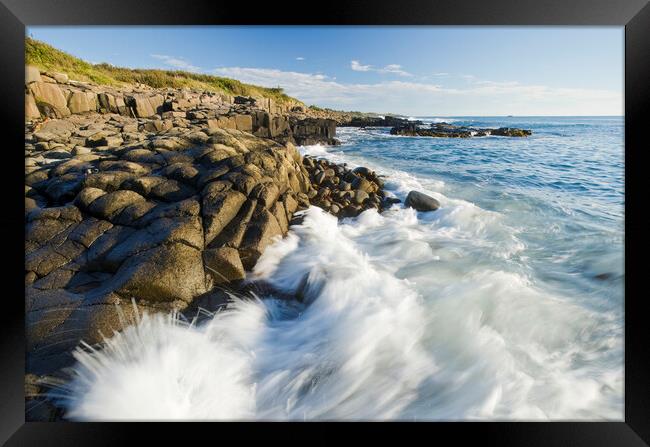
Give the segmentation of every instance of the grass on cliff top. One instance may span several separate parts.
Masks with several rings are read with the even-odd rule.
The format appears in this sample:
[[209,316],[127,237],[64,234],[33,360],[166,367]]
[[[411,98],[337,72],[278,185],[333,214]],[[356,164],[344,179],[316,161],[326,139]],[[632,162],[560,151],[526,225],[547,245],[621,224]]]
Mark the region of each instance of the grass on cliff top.
[[193,88],[225,93],[231,95],[237,95],[270,98],[280,103],[294,102],[300,104],[301,102],[285,94],[281,88],[268,88],[243,83],[237,80],[204,74],[179,71],[152,69],[135,69],[116,67],[105,63],[91,64],[40,41],[26,37],[25,46],[26,51],[25,58],[26,64],[38,66],[40,70],[59,72],[67,74],[71,79],[118,87],[122,85],[140,83],[155,88]]

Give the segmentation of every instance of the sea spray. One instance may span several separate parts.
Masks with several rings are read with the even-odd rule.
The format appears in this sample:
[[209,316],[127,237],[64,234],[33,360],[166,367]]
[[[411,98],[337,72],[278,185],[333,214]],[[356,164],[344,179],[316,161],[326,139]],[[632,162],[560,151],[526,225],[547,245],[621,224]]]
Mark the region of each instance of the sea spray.
[[[394,209],[382,216],[372,210],[341,224],[318,208],[309,208],[303,222],[265,252],[254,271],[254,277],[271,283],[277,290],[301,296],[301,301],[263,300],[238,300],[202,326],[183,325],[162,317],[149,318],[109,341],[104,351],[78,353],[80,377],[73,388],[70,417],[87,420],[146,419],[240,419],[291,420],[314,419],[430,420],[453,419],[543,419],[616,417],[611,402],[621,384],[617,374],[601,378],[597,365],[590,362],[612,339],[595,336],[616,322],[602,321],[581,308],[538,291],[522,275],[485,269],[467,260],[463,275],[452,268],[435,269],[445,248],[432,248],[425,238],[435,235],[437,222],[422,223],[411,209]],[[440,214],[440,229],[444,234],[446,217]],[[402,250],[386,250],[394,244]],[[483,230],[473,227],[474,235]]]
[[622,125],[614,119],[524,118],[486,118],[456,119],[464,125],[530,127],[535,132],[529,139],[516,141],[488,137],[463,141],[390,136],[385,129],[340,129],[341,147],[300,147],[301,153],[325,157],[335,162],[366,166],[384,175],[388,193],[403,200],[412,188],[439,199],[441,209],[423,214],[397,204],[383,213],[367,211],[355,218],[338,221],[317,208],[307,209],[302,225],[293,226],[288,236],[266,249],[250,278],[271,284],[285,300],[270,296],[239,299],[198,326],[163,317],[144,318],[139,324],[110,340],[105,350],[81,352],[68,396],[69,416],[83,420],[149,419],[380,420],[623,420],[623,384]]

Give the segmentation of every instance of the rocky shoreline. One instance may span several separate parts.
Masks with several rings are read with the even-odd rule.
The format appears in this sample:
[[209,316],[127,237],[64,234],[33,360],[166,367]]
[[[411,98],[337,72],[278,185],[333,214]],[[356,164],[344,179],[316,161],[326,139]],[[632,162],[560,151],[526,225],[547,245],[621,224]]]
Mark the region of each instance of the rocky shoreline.
[[92,345],[133,321],[136,313],[181,311],[190,314],[200,306],[213,310],[228,299],[224,292],[247,290],[243,281],[267,246],[287,233],[296,212],[314,204],[339,218],[352,217],[371,207],[380,211],[399,200],[386,197],[381,176],[366,168],[352,169],[320,159],[301,156],[294,144],[336,144],[336,120],[305,116],[295,106],[287,111],[269,101],[261,103],[253,98],[227,98],[206,92],[149,89],[141,85],[122,90],[73,81],[58,73],[43,74],[28,66],[26,80],[25,173],[25,285],[27,334],[26,391],[29,406],[41,408],[28,415],[29,420],[60,418],[60,410],[42,398],[43,384],[56,380],[73,361],[71,353],[81,340]]
[[[246,297],[250,292],[265,295],[267,284],[245,280],[266,248],[302,219],[295,213],[314,205],[341,219],[356,216],[369,208],[381,212],[400,200],[385,194],[383,177],[366,167],[350,167],[300,154],[295,145],[336,144],[336,126],[403,126],[410,122],[402,118],[329,111],[316,111],[299,104],[275,104],[271,99],[233,96],[192,89],[156,89],[140,84],[117,88],[71,80],[63,73],[42,73],[34,67],[27,67],[25,87],[25,302],[27,331],[25,393],[28,420],[59,420],[65,414],[45,393],[69,379],[66,369],[74,363],[72,352],[82,341],[92,346],[135,321],[140,314],[178,312],[192,320],[200,309],[215,310],[227,305],[231,292]],[[439,208],[437,200],[412,190],[404,203],[422,212]]]

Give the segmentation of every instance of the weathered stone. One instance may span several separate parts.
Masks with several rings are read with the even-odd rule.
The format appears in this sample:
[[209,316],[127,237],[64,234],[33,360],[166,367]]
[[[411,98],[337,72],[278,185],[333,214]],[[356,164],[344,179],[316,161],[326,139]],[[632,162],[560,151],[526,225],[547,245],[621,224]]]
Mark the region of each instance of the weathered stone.
[[242,262],[246,270],[251,270],[267,246],[273,242],[274,238],[282,236],[282,230],[275,217],[268,210],[260,209],[258,207],[246,232],[239,250]]
[[364,203],[369,197],[368,193],[364,191],[359,189],[360,190],[355,191],[354,198],[354,202],[360,205]]
[[197,296],[207,291],[206,281],[201,252],[194,248],[181,243],[171,243],[157,246],[139,253],[127,259],[116,273],[112,281],[115,285],[115,290],[123,297],[137,297],[142,300],[154,302],[173,302],[179,300],[187,303]]
[[30,119],[37,119],[41,117],[40,112],[37,106],[34,98],[32,94],[26,93],[25,96],[25,118],[29,120]]
[[277,221],[283,235],[288,232],[289,223],[288,225],[287,213],[281,201],[277,201],[270,210],[272,215],[274,216]]
[[94,103],[92,108],[87,95],[83,92],[79,91],[74,91],[76,92],[72,92],[68,100],[68,104],[67,105],[71,113],[75,114],[84,113],[91,111],[94,111]]
[[248,225],[257,206],[257,200],[252,199],[248,199],[241,207],[237,214],[213,240],[205,246],[212,247],[219,247],[224,246],[238,248],[242,241]]
[[109,220],[124,208],[137,202],[146,200],[143,197],[135,192],[127,190],[120,190],[96,197],[88,207],[88,211],[92,214],[104,219]]
[[252,116],[250,115],[236,115],[235,117],[235,121],[236,129],[242,131],[248,132],[252,132],[253,131],[252,126],[253,128],[252,121]]
[[31,65],[26,65],[25,68],[25,84],[29,84],[33,82],[41,82],[41,78],[39,69],[35,66]]
[[245,279],[246,274],[237,249],[228,247],[222,247],[214,249],[206,249],[203,253],[203,259],[205,268],[212,276],[214,284],[221,284],[237,280]]
[[[51,112],[46,114],[59,118],[62,118],[70,115],[70,110],[68,109],[66,99],[58,85],[42,82],[34,82],[29,85],[29,88],[34,98],[37,105],[42,112]],[[40,104],[48,106],[48,109],[41,108]]]
[[149,196],[152,189],[159,184],[165,181],[164,177],[154,176],[145,176],[126,180],[122,186],[124,189],[128,189],[134,191],[143,196]]
[[196,194],[196,192],[192,187],[178,181],[169,179],[165,179],[151,188],[149,195],[154,198],[170,202],[175,202],[186,199]]
[[61,73],[56,72],[48,74],[58,83],[64,84],[68,83],[69,79],[68,75],[64,73]]
[[[246,196],[240,192],[229,189],[215,194],[206,194],[204,190],[203,203],[203,215],[205,242],[206,247],[211,242],[238,213],[241,207],[246,200]],[[215,185],[214,182],[209,185]]]
[[279,189],[277,185],[273,183],[267,183],[265,184],[258,184],[251,192],[251,197],[257,199],[259,204],[266,209],[270,209],[273,204],[275,203],[278,198],[280,193]]

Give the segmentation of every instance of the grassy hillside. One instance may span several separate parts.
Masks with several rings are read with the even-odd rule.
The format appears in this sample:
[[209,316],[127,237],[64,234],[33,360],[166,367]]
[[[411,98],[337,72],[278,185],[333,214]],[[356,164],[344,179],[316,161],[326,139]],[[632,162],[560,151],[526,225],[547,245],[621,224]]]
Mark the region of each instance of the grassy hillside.
[[243,83],[233,79],[203,74],[179,71],[152,69],[135,69],[115,67],[106,63],[96,64],[91,64],[55,48],[43,42],[26,37],[26,64],[34,65],[43,70],[65,73],[72,79],[106,85],[119,86],[125,84],[141,83],[156,88],[170,87],[175,88],[194,88],[217,92],[222,92],[233,95],[253,96],[271,98],[279,103],[293,102],[302,103],[297,100],[286,95],[281,88],[267,88]]

